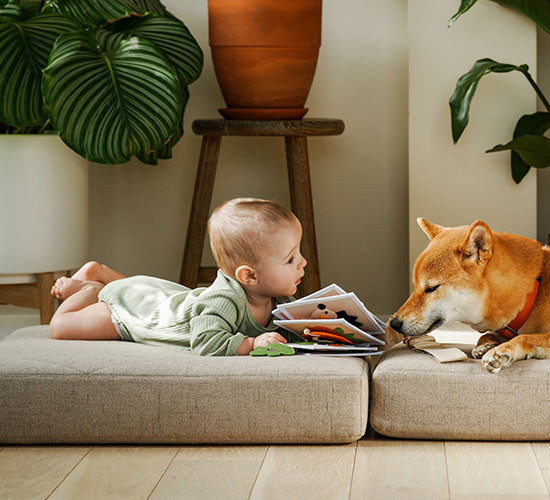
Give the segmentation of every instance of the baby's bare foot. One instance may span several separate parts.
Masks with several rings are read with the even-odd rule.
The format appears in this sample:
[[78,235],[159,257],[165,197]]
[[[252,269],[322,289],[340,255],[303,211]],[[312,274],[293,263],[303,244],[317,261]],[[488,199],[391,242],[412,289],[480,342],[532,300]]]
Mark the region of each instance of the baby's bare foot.
[[61,277],[56,281],[51,290],[51,294],[58,299],[62,300],[66,299],[86,286],[92,284],[104,286],[104,284],[99,282],[93,281],[84,281],[66,277]]

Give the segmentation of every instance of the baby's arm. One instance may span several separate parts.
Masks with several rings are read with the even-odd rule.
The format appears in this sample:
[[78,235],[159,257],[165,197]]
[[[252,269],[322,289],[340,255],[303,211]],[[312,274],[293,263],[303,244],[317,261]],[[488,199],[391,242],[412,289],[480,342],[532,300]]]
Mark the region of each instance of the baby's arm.
[[236,301],[234,295],[223,292],[210,294],[197,303],[190,322],[191,339],[190,344],[192,352],[201,355],[217,355],[221,356],[246,355],[259,346],[277,342],[286,342],[283,336],[276,332],[268,332],[255,338],[247,337],[237,330],[242,321],[242,316],[246,312]]
[[236,355],[238,349],[246,337],[242,333],[238,332],[236,326],[232,321],[228,321],[218,314],[207,312],[202,312],[201,314],[191,319],[190,324],[191,342],[190,340],[191,351],[195,354],[206,356],[227,356]]
[[[190,344],[192,352],[199,355],[229,356],[238,354],[239,349],[247,337],[238,331],[238,326],[241,322],[243,314],[233,296],[224,291],[213,293],[206,296],[201,296],[192,313],[192,317],[190,321]],[[244,349],[248,346],[249,340],[247,340]]]

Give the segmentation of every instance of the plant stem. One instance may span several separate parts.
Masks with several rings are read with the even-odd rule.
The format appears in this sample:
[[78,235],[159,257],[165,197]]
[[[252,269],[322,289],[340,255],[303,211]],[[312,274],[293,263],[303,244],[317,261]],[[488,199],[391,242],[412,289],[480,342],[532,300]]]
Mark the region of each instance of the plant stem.
[[42,134],[50,123],[50,119],[48,118],[44,123],[37,133],[40,134]]
[[522,72],[528,80],[529,82],[533,87],[538,96],[544,105],[546,109],[546,110],[550,112],[550,104],[547,100],[538,86],[533,79],[528,71],[522,71]]

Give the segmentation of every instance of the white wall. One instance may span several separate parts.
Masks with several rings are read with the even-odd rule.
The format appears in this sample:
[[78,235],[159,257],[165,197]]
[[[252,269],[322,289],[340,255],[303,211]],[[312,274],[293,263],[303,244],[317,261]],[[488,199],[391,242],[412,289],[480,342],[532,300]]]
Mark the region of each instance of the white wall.
[[510,152],[485,154],[486,150],[511,140],[519,116],[536,111],[536,96],[524,76],[518,72],[486,75],[481,79],[471,105],[469,124],[456,145],[452,142],[448,101],[460,76],[468,71],[476,60],[488,57],[500,62],[517,64],[528,63],[532,73],[536,76],[536,25],[524,16],[489,1],[480,1],[448,30],[446,22],[459,3],[454,0],[431,1],[409,0],[409,149],[409,192],[410,262],[411,270],[416,258],[426,245],[426,235],[416,226],[415,219],[421,216],[445,226],[467,225],[480,218],[494,229],[536,238],[536,173],[533,169],[518,186],[510,175]]
[[[342,136],[309,139],[309,150],[322,285],[334,282],[358,294],[371,310],[383,314],[394,311],[407,295],[407,26],[406,1],[396,0],[378,2],[325,0],[323,7],[323,38],[317,70],[307,105],[310,110],[308,116],[342,118],[347,126]],[[170,10],[187,24],[205,52],[205,66],[201,78],[191,86],[191,96],[186,115],[186,134],[174,150],[174,159],[163,161],[156,167],[144,166],[135,161],[122,166],[93,165],[90,171],[91,187],[91,257],[106,263],[127,274],[145,273],[173,280],[178,279],[201,140],[191,132],[192,119],[218,117],[216,109],[225,106],[214,76],[208,44],[206,1],[184,3],[170,0],[165,3]],[[278,199],[289,206],[283,139],[274,138],[224,138],[212,205],[237,196],[256,196]]]
[[[538,240],[546,244],[550,244],[550,168],[546,168],[537,170],[537,211],[538,219],[537,228]],[[550,53],[550,35],[539,28],[537,31],[537,59],[538,73],[537,83],[541,89],[546,98],[550,101],[550,63],[549,59]],[[547,111],[539,100],[537,111]]]

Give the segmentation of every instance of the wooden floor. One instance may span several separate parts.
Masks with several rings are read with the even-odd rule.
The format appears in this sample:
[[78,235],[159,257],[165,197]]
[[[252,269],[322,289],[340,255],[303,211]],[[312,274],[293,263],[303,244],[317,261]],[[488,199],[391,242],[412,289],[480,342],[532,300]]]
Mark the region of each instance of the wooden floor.
[[9,446],[0,448],[0,499],[66,499],[109,498],[138,499],[142,498],[191,499],[370,499],[525,498],[550,498],[550,443],[439,442],[435,441],[411,441],[387,439],[372,433],[369,437],[348,445],[198,446]]

